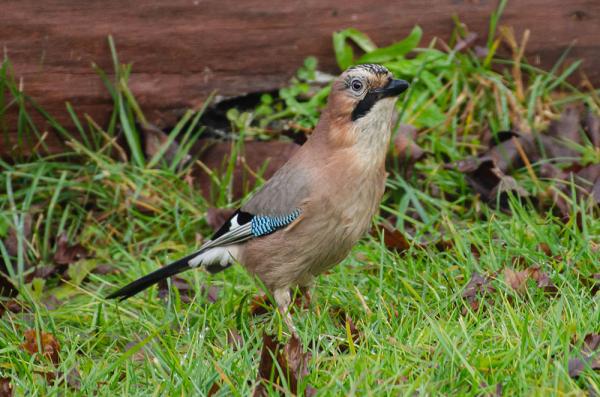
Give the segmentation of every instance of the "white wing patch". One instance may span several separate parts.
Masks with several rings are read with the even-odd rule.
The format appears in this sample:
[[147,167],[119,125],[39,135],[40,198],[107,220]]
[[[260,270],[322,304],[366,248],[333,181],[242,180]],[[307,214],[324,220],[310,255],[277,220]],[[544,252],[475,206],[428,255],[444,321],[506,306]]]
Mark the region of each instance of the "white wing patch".
[[214,247],[202,252],[188,261],[190,267],[218,265],[224,268],[231,264],[234,261],[238,261],[239,247],[236,245],[229,245],[231,246],[219,247]]
[[240,226],[237,219],[238,217],[238,215],[236,215],[230,219],[230,230],[234,230],[234,229],[239,227]]

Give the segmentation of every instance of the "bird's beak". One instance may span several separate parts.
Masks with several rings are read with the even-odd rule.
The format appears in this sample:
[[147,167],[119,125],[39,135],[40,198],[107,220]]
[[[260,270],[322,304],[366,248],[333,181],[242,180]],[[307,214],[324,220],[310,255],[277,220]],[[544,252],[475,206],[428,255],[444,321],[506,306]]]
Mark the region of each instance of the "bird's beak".
[[381,98],[397,96],[403,92],[409,87],[409,83],[407,81],[399,79],[391,79],[386,86],[375,90],[372,92],[379,94],[380,99]]

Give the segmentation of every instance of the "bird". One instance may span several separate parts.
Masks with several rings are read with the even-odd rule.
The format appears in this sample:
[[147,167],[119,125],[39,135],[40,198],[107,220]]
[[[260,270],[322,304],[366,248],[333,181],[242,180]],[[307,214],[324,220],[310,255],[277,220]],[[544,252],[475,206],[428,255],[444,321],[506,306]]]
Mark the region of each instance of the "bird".
[[384,192],[386,176],[385,161],[392,133],[392,121],[397,97],[409,87],[409,82],[394,77],[386,67],[378,64],[361,64],[350,67],[334,80],[325,107],[315,128],[306,141],[283,166],[222,225],[209,240],[193,253],[138,279],[110,294],[107,298],[126,299],[162,280],[190,269],[201,268],[212,274],[220,272],[238,262],[268,288],[285,322],[292,333],[297,335],[289,309],[294,288],[309,289],[314,283],[315,277],[341,262],[370,227]]

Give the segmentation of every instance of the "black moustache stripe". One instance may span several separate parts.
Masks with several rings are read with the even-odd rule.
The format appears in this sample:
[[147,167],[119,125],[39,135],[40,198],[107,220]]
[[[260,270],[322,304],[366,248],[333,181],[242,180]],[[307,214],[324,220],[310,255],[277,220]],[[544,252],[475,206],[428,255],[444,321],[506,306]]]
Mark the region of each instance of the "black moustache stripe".
[[366,115],[372,108],[375,104],[382,97],[377,93],[369,92],[362,100],[358,102],[353,111],[351,117],[352,121],[355,121]]

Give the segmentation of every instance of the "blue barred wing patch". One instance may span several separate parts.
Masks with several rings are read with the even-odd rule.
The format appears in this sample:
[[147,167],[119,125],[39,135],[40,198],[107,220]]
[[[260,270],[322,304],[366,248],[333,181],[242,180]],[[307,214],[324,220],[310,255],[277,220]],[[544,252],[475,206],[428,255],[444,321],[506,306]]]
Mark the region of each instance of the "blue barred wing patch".
[[251,231],[253,236],[256,237],[264,236],[273,232],[292,223],[296,219],[297,219],[301,212],[300,209],[296,209],[288,215],[274,216],[268,216],[258,215],[253,217],[251,221]]

